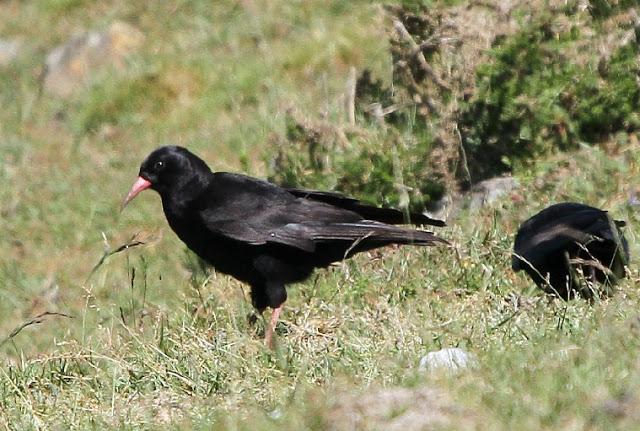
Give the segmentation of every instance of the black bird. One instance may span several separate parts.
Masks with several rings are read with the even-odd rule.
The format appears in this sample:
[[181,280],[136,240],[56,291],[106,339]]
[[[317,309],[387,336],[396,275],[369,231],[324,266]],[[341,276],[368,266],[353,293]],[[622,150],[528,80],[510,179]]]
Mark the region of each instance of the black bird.
[[[144,189],[151,188],[159,193],[169,225],[187,246],[221,273],[228,274],[250,285],[253,306],[261,313],[268,307],[273,309],[272,318],[265,335],[267,344],[271,345],[271,337],[287,294],[285,285],[303,280],[309,277],[315,268],[324,267],[360,252],[391,244],[407,244],[425,246],[446,242],[430,232],[393,226],[405,222],[404,214],[399,210],[374,207],[337,193],[287,188],[244,175],[222,172],[212,172],[205,162],[185,148],[174,146],[165,146],[154,150],[141,165],[138,178],[123,202],[123,207]],[[412,224],[444,226],[444,222],[419,214],[410,214]]]
[[[629,257],[628,244],[620,228],[625,226],[625,222],[612,220],[606,211],[578,203],[565,202],[553,205],[541,211],[523,223],[516,236],[512,261],[513,271],[525,270],[538,286],[547,292],[565,299],[573,298],[578,294],[586,298],[592,298],[594,293],[593,284],[597,281],[608,287],[616,283],[619,278],[625,277],[625,267],[628,263]],[[586,287],[582,285],[577,269],[588,283]]]

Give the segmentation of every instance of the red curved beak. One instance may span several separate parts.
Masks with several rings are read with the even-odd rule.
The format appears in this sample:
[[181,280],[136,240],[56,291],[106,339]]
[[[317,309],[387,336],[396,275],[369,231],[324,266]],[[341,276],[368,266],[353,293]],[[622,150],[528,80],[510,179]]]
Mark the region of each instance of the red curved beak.
[[148,188],[152,185],[149,181],[139,176],[133,185],[124,200],[121,207],[121,212],[125,208],[128,203],[136,197],[139,193]]

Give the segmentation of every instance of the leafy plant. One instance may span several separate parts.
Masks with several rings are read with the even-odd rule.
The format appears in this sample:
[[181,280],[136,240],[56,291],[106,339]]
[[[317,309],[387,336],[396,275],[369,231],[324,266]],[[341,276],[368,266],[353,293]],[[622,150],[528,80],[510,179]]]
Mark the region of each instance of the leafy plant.
[[539,156],[554,150],[569,150],[577,147],[579,142],[597,143],[610,134],[623,130],[629,131],[638,127],[638,89],[636,81],[640,68],[637,63],[638,48],[631,43],[619,49],[600,68],[574,63],[564,52],[580,38],[580,31],[574,27],[562,33],[554,33],[546,17],[493,48],[493,61],[480,67],[477,72],[477,94],[461,112],[460,123],[470,162],[470,170],[475,180],[510,171],[515,164],[528,164]]

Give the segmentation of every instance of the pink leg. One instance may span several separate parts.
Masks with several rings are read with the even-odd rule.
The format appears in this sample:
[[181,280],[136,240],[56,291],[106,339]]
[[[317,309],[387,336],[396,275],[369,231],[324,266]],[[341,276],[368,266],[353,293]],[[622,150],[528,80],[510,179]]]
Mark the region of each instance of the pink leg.
[[273,337],[278,319],[284,305],[284,303],[272,311],[270,322],[267,328],[266,327],[265,340],[266,344],[269,348],[273,348]]

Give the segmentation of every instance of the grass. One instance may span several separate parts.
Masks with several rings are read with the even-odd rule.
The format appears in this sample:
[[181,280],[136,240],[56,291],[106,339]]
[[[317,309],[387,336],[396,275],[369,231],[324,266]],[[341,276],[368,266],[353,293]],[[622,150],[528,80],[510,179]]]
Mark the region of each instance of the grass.
[[[574,200],[610,209],[616,218],[625,219],[633,258],[639,252],[636,238],[637,210],[626,202],[640,178],[637,135],[617,136],[616,146],[584,147],[573,154],[556,154],[516,173],[523,187],[476,214],[463,212],[440,234],[454,243],[453,248],[391,248],[354,258],[291,288],[274,352],[263,347],[264,321],[250,325],[247,317],[252,311],[245,285],[203,268],[167,227],[157,195],[144,193],[122,215],[118,209],[144,155],[161,143],[174,142],[189,146],[219,170],[238,170],[242,160],[247,173],[263,176],[265,143],[284,130],[287,109],[293,107],[311,118],[321,111],[331,123],[345,121],[341,99],[350,66],[373,68],[382,77],[391,70],[379,7],[368,2],[273,1],[219,2],[104,2],[52,1],[7,1],[0,5],[0,34],[29,41],[17,62],[0,70],[0,316],[0,388],[0,425],[6,429],[322,429],[341,423],[340,408],[356,412],[352,394],[384,398],[384,392],[400,386],[412,394],[428,388],[443,397],[420,410],[440,413],[444,429],[637,429],[640,385],[637,271],[634,265],[614,297],[591,304],[579,300],[567,303],[542,297],[527,278],[509,271],[512,238],[520,222],[553,201]],[[130,58],[126,71],[105,70],[86,90],[65,101],[38,92],[38,77],[46,52],[78,30],[106,28],[114,18],[129,22],[145,32],[145,47]],[[456,374],[418,372],[417,363],[426,352],[455,345],[475,354],[479,367]],[[361,426],[365,429],[388,429],[403,416],[403,408]],[[106,252],[115,250],[135,235],[147,243],[109,256],[92,275],[92,269]],[[48,311],[72,316],[46,315],[9,337],[13,331]]]

